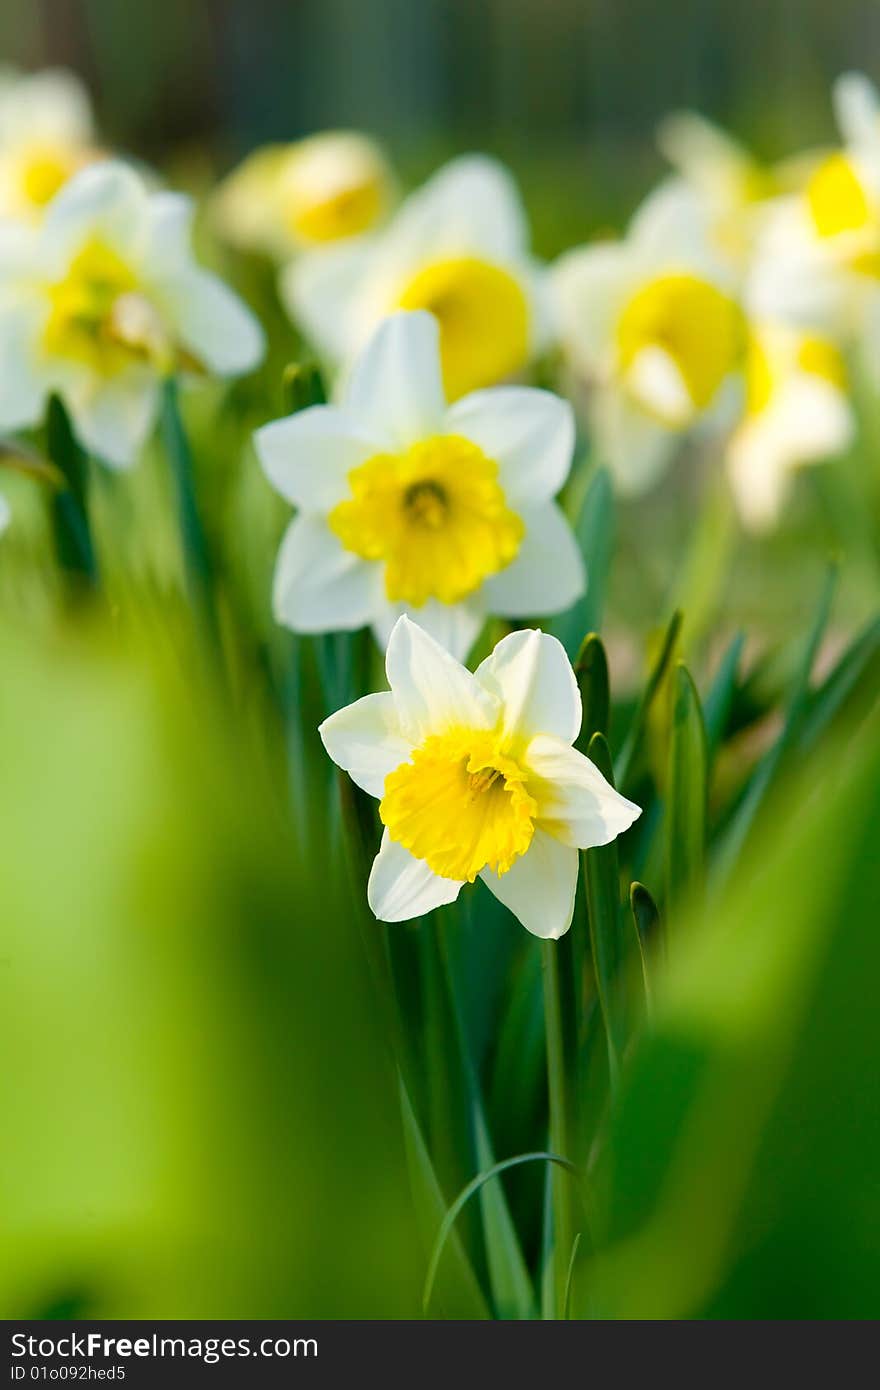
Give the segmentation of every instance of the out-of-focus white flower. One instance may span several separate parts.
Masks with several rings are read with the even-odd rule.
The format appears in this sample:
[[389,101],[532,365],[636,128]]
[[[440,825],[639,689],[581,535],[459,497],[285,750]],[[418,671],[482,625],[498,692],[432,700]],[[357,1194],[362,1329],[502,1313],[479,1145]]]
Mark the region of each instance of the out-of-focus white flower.
[[243,249],[263,252],[282,261],[304,249],[340,242],[374,230],[385,218],[393,201],[394,181],[389,165],[378,144],[361,134],[344,131],[327,131],[291,144],[265,146],[255,151],[221,183],[213,200],[214,220],[221,234]]
[[582,247],[565,254],[553,269],[553,287],[559,337],[570,367],[590,391],[590,419],[600,460],[610,466],[621,491],[635,493],[649,487],[666,464],[682,435],[694,427],[726,421],[735,403],[745,345],[745,322],[734,277],[712,248],[705,207],[691,191],[678,184],[663,186],[647,200],[635,217],[625,240]]
[[31,222],[39,218],[48,204],[73,174],[101,155],[95,146],[95,134],[90,101],[85,89],[75,74],[62,70],[48,70],[27,76],[6,67],[0,71],[0,223],[7,220]]
[[462,886],[478,877],[531,933],[556,939],[568,930],[573,916],[579,849],[608,843],[634,823],[641,809],[615,791],[592,762],[572,747],[583,718],[578,688],[564,649],[555,638],[535,630],[513,632],[471,675],[413,622],[402,616],[390,636],[385,666],[391,692],[369,695],[326,719],[319,731],[329,755],[363,790],[380,799],[379,814],[386,830],[367,887],[371,910],[382,921],[406,921],[456,899]]
[[801,188],[818,160],[811,152],[771,165],[759,162],[748,150],[725,131],[694,111],[673,112],[662,121],[658,131],[658,145],[678,176],[703,202],[708,214],[710,235],[719,252],[741,268],[745,266],[765,216],[768,202]]
[[465,657],[488,615],[550,614],[567,609],[584,589],[584,570],[577,544],[554,498],[568,475],[575,440],[571,406],[549,392],[514,385],[475,392],[448,406],[441,375],[438,323],[429,313],[417,312],[395,314],[382,323],[353,368],[339,404],[315,406],[264,427],[256,435],[257,454],[270,481],[299,511],[283,541],[275,572],[274,609],[277,620],[297,631],[316,632],[372,626],[383,649],[398,615],[407,611],[457,656]]
[[752,326],[746,369],[746,404],[744,416],[728,443],[727,462],[734,495],[743,522],[753,530],[765,530],[777,522],[793,473],[802,466],[822,461],[848,448],[854,434],[854,419],[846,388],[845,367],[839,351],[830,340],[784,325],[768,324]]
[[528,229],[518,193],[509,173],[492,159],[474,155],[453,160],[405,201],[384,232],[355,245],[317,251],[297,259],[282,277],[282,294],[291,313],[330,362],[345,363],[361,348],[378,321],[398,309],[431,311],[440,323],[444,382],[450,399],[521,373],[546,339],[546,325],[541,305],[539,270],[528,251]]
[[263,332],[253,315],[221,281],[195,264],[190,246],[191,203],[179,194],[149,193],[140,178],[124,164],[109,161],[84,169],[65,185],[37,229],[7,228],[0,238],[0,428],[10,431],[34,425],[41,419],[48,394],[56,391],[66,403],[81,443],[111,466],[131,466],[155,419],[160,378],[180,368],[233,376],[253,368],[263,354]]

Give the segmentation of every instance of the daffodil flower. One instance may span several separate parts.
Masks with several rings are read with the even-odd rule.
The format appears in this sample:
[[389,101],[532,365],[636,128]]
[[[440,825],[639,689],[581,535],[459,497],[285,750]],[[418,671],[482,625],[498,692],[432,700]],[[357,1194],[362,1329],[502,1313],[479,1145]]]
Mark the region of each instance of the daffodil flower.
[[685,431],[723,421],[732,413],[745,344],[745,323],[732,274],[712,249],[705,207],[687,190],[677,185],[660,188],[637,214],[625,240],[579,248],[564,255],[554,268],[553,283],[560,340],[571,368],[590,390],[590,418],[600,458],[610,466],[621,491],[633,493],[646,489],[659,475]]
[[398,921],[416,917],[455,900],[464,884],[479,878],[531,933],[558,939],[571,925],[578,870],[578,850],[610,842],[637,819],[641,809],[617,793],[591,761],[572,747],[583,718],[579,693],[566,652],[555,638],[536,630],[514,631],[472,674],[405,615],[398,620],[389,640],[385,667],[391,692],[370,694],[328,718],[318,731],[331,758],[366,792],[377,799],[385,833],[369,879],[368,903],[379,920]]
[[856,425],[846,389],[845,367],[839,349],[828,339],[789,325],[771,323],[752,326],[746,366],[746,405],[744,415],[728,445],[727,460],[734,496],[743,521],[753,530],[765,530],[777,522],[793,474],[800,466],[822,461],[848,448]]
[[7,68],[0,71],[0,224],[6,221],[33,222],[41,217],[47,205],[73,174],[98,157],[91,107],[87,92],[73,73],[50,69],[29,76]]
[[190,245],[191,204],[187,198],[165,192],[149,193],[138,175],[122,164],[108,161],[86,168],[66,184],[36,229],[8,229],[0,239],[0,429],[15,430],[38,424],[50,392],[61,395],[83,445],[113,467],[131,466],[155,419],[161,377],[179,369],[233,376],[254,367],[263,352],[262,332],[254,317],[228,288],[193,261]]
[[213,200],[214,221],[223,236],[243,249],[262,252],[282,261],[305,249],[340,242],[373,231],[385,218],[393,201],[394,182],[389,165],[377,144],[363,135],[346,131],[327,131],[291,144],[265,146],[255,151],[222,182]]
[[432,315],[420,311],[387,318],[356,363],[337,405],[316,405],[257,432],[256,449],[269,480],[299,510],[282,543],[275,572],[274,610],[277,621],[299,632],[316,632],[372,626],[383,649],[400,613],[409,612],[442,643],[463,659],[488,615],[553,614],[570,606],[585,588],[583,561],[567,522],[553,499],[568,475],[575,440],[571,406],[550,393],[527,387],[501,387],[473,393],[448,406],[442,382],[438,324]]
[[330,362],[345,363],[361,348],[379,320],[398,309],[431,311],[440,323],[444,382],[450,399],[519,374],[547,339],[547,321],[541,302],[541,275],[529,253],[527,225],[517,190],[505,168],[483,156],[465,156],[451,162],[404,202],[386,229],[363,243],[311,253],[296,260],[282,278],[282,293],[292,315]]

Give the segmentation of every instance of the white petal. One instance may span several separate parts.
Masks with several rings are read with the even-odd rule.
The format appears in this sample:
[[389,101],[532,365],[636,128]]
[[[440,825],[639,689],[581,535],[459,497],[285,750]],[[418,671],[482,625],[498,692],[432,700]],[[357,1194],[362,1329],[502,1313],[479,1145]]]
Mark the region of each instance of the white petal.
[[488,612],[508,617],[541,616],[563,612],[585,592],[586,576],[583,558],[569,523],[556,503],[548,502],[540,506],[520,509],[526,527],[525,535],[515,560],[485,582],[480,592]]
[[76,249],[84,236],[98,236],[125,257],[140,255],[149,223],[148,195],[143,181],[135,171],[120,161],[109,160],[86,167],[69,180],[49,205],[41,233],[48,252],[59,264]]
[[343,548],[321,518],[302,514],[292,521],[283,539],[276,564],[273,588],[273,610],[277,621],[295,631],[309,633],[357,629],[370,623],[379,599],[381,579],[380,569]]
[[524,756],[530,772],[529,789],[538,801],[538,816],[541,824],[558,838],[575,848],[588,848],[608,843],[628,828],[641,815],[641,809],[616,791],[591,760],[559,739],[538,734],[530,743]]
[[383,836],[380,850],[373,864],[368,884],[368,903],[373,913],[379,920],[391,922],[409,920],[423,915],[438,907],[455,901],[463,885],[459,882],[442,878],[433,873],[426,863],[413,857],[408,850],[391,840],[386,829]]
[[385,603],[375,619],[373,625],[379,647],[386,649],[395,624],[404,612],[425,632],[449,652],[457,661],[465,661],[485,622],[485,609],[483,605],[483,592],[481,591],[466,602],[448,606],[432,599],[417,609],[402,604]]
[[7,499],[0,493],[0,534],[6,529],[11,519],[11,510]]
[[178,273],[189,268],[192,261],[192,225],[195,206],[189,197],[178,193],[160,191],[150,195],[145,246],[143,255],[144,263],[156,274]]
[[354,365],[344,391],[345,408],[372,433],[388,439],[390,447],[402,449],[441,430],[446,404],[443,387],[439,347],[439,326],[435,317],[426,311],[394,314],[383,320]]
[[502,902],[533,935],[546,939],[559,939],[569,928],[573,917],[578,870],[578,852],[537,826],[528,851],[514,862],[510,870],[500,876],[485,868],[479,876],[498,900]]
[[671,428],[684,428],[694,416],[695,409],[683,375],[673,357],[660,347],[651,345],[639,350],[626,373],[626,384],[637,402]]
[[668,465],[680,439],[680,434],[667,428],[641,408],[625,390],[612,386],[598,390],[593,404],[592,420],[600,458],[611,470],[617,488],[623,495],[637,495],[653,485]]
[[588,377],[601,375],[614,354],[616,320],[633,278],[633,267],[626,246],[618,243],[600,243],[594,246],[574,249],[560,258],[551,271],[551,292],[558,333],[565,349],[578,369]]
[[570,404],[550,392],[526,387],[509,386],[474,392],[457,401],[446,414],[444,432],[460,434],[477,444],[487,456],[498,463],[501,483],[506,497],[512,504],[546,502],[557,494],[568,476],[574,451],[575,431],[574,415]]
[[176,327],[177,335],[185,348],[211,371],[222,376],[235,376],[252,370],[262,359],[265,349],[264,333],[257,319],[238,296],[216,276],[194,265],[179,274],[168,275],[155,282],[153,287],[165,312]]
[[848,72],[838,77],[833,86],[832,97],[837,122],[845,144],[876,149],[880,139],[880,98],[873,84],[862,72]]
[[257,431],[254,437],[256,451],[266,476],[278,492],[293,504],[312,512],[327,512],[348,495],[348,473],[381,450],[381,444],[369,438],[347,412],[335,406],[318,405],[307,408],[289,417],[271,422]]
[[711,248],[709,212],[707,204],[693,188],[682,179],[673,177],[661,184],[644,200],[631,222],[627,239],[645,267],[688,265],[706,270],[711,266],[721,272]]
[[428,182],[405,201],[389,229],[382,256],[398,263],[424,261],[441,254],[460,255],[477,254],[494,261],[517,260],[525,254],[528,244],[528,228],[521,200],[515,183],[508,171],[498,161],[482,155],[467,155],[455,159],[438,171]]
[[357,785],[376,798],[382,798],[387,774],[411,758],[412,745],[402,737],[393,695],[387,691],[363,697],[332,715],[321,724],[318,731],[329,755],[337,765],[345,770]]
[[64,395],[77,437],[85,449],[113,468],[126,469],[136,465],[141,450],[154,424],[158,409],[158,387],[152,374],[138,369],[106,380],[84,375]]
[[503,705],[502,728],[505,735],[529,740],[539,733],[548,733],[571,744],[579,732],[582,716],[581,698],[571,665],[563,647],[555,637],[537,630],[521,630],[513,633],[499,641],[493,653],[477,667],[476,678],[483,687],[494,695]]
[[493,728],[498,715],[498,702],[481,685],[478,680],[405,614],[397,622],[389,639],[386,657],[386,673],[399,710],[402,733],[416,743],[433,733],[440,733],[452,727]]
[[331,247],[301,255],[282,272],[279,284],[281,297],[289,313],[319,352],[334,362],[339,362],[357,347],[359,338],[358,299],[367,281],[374,259],[372,239],[358,239],[355,243]]
[[89,99],[86,89],[75,74],[65,69],[45,69],[31,75],[11,76],[0,91],[0,140],[3,144],[24,141],[39,143],[72,145],[85,144],[93,137],[93,126]]
[[31,301],[0,309],[0,429],[11,431],[31,426],[39,422],[43,412],[48,385],[45,375],[38,368],[36,339],[41,317],[39,307]]

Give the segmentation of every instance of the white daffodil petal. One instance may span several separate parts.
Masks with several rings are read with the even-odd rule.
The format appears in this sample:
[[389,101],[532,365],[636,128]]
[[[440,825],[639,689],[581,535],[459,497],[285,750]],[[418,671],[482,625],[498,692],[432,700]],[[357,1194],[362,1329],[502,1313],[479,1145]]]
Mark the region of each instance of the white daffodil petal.
[[594,246],[574,249],[561,257],[552,269],[550,282],[552,302],[559,336],[577,369],[589,378],[604,373],[613,354],[615,325],[621,304],[632,280],[632,270],[626,246],[615,243],[600,243]]
[[405,615],[397,621],[389,639],[386,657],[387,677],[397,704],[403,735],[416,743],[430,734],[459,726],[488,729],[493,727],[498,717],[498,702],[481,683],[431,637]]
[[165,277],[154,286],[169,318],[176,326],[179,339],[188,352],[213,373],[223,376],[233,376],[252,370],[262,358],[265,348],[265,335],[257,319],[235,293],[215,276],[192,265],[181,273]]
[[581,699],[571,665],[563,647],[555,637],[536,630],[525,630],[512,633],[500,641],[491,655],[482,662],[475,673],[477,681],[503,704],[502,728],[505,736],[528,740],[538,733],[548,733],[571,744],[577,736],[582,718]]
[[409,920],[423,915],[438,907],[455,901],[463,884],[434,875],[426,863],[415,858],[405,848],[393,841],[385,830],[379,852],[373,864],[368,884],[368,902],[373,913],[379,920],[391,922]]
[[341,362],[351,351],[359,334],[356,313],[359,291],[366,282],[373,260],[374,252],[370,239],[358,239],[357,243],[335,246],[301,255],[282,272],[279,283],[281,298],[293,320],[298,323],[319,352],[334,362]]
[[575,537],[563,513],[556,503],[548,502],[540,506],[521,508],[521,515],[525,525],[525,534],[516,557],[508,566],[486,580],[481,592],[487,611],[500,616],[521,617],[526,615],[541,616],[563,612],[583,594],[586,586],[586,573],[583,559]]
[[626,382],[633,396],[647,411],[654,412],[667,427],[681,429],[687,426],[696,411],[683,376],[674,358],[660,346],[650,345],[643,348],[637,353],[626,374]]
[[329,755],[337,765],[347,772],[354,782],[369,794],[377,798],[382,798],[386,775],[410,758],[412,746],[400,733],[399,720],[393,695],[387,691],[368,695],[333,714],[321,724],[318,731]]
[[66,392],[66,397],[77,436],[85,448],[111,467],[125,469],[134,466],[156,419],[158,407],[158,384],[148,373],[139,368],[108,380],[92,380],[84,376]]
[[0,312],[0,429],[11,431],[37,424],[41,416],[48,388],[44,374],[40,372],[36,359],[36,336],[39,330],[39,309],[31,301],[3,308]]
[[667,428],[646,412],[624,391],[610,388],[598,391],[592,410],[592,422],[600,448],[600,456],[607,462],[619,491],[624,495],[635,496],[650,488],[668,465],[680,438],[678,433]]
[[376,608],[381,577],[378,567],[343,549],[322,518],[302,514],[292,521],[283,539],[276,564],[273,588],[273,610],[277,621],[295,631],[312,633],[339,630],[353,630],[370,624]]
[[845,143],[857,148],[864,147],[875,150],[880,142],[880,97],[872,82],[862,73],[852,71],[840,75],[833,85],[832,98],[837,123]]
[[264,472],[275,489],[291,503],[310,512],[328,512],[348,494],[348,474],[371,456],[381,451],[381,445],[368,437],[358,422],[338,407],[317,404],[289,417],[271,422],[257,431],[254,437],[255,448]]
[[577,848],[588,848],[608,843],[628,828],[641,815],[641,809],[616,791],[590,759],[559,739],[540,734],[531,741],[524,757],[530,772],[529,791],[537,800],[539,822],[565,843]]
[[344,395],[345,407],[373,433],[382,434],[393,448],[404,449],[418,440],[437,433],[441,430],[446,405],[441,372],[438,323],[434,315],[421,311],[394,314],[383,321],[355,363],[346,384]]
[[519,259],[527,250],[528,228],[521,200],[514,179],[500,163],[484,155],[466,155],[451,161],[405,201],[389,230],[384,256],[399,263],[425,261],[439,254],[479,254],[491,260],[502,262]]
[[128,257],[139,257],[144,245],[144,229],[148,215],[148,195],[143,182],[133,170],[119,161],[109,160],[87,167],[66,183],[49,206],[42,231],[47,249],[61,261],[72,252],[84,236],[100,238],[116,251]]
[[149,215],[144,261],[154,274],[173,274],[187,268],[191,260],[192,228],[194,213],[194,205],[190,197],[177,193],[161,191],[150,196]]
[[497,899],[505,905],[529,932],[544,939],[559,939],[569,928],[573,917],[578,869],[578,851],[537,827],[526,854],[517,859],[506,873],[500,876],[485,868],[479,876]]
[[573,411],[569,404],[550,392],[526,387],[500,387],[471,393],[455,403],[447,413],[443,432],[461,435],[477,444],[487,456],[499,465],[500,480],[506,497],[513,505],[545,502],[556,495],[568,477],[575,445],[575,427]]
[[485,611],[482,603],[484,591],[480,591],[478,602],[473,598],[459,604],[449,605],[430,599],[420,608],[408,608],[403,604],[385,603],[374,620],[374,631],[380,648],[386,650],[395,624],[404,612],[424,631],[459,661],[465,661],[485,622]]

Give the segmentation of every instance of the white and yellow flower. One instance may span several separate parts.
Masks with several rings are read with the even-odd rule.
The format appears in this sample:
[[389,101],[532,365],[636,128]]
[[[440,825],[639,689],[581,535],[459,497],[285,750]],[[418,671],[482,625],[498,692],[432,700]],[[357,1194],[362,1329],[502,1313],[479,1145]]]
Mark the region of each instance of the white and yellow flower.
[[527,224],[516,187],[507,171],[493,159],[467,155],[451,162],[404,202],[385,231],[363,243],[311,253],[296,260],[282,278],[282,293],[292,315],[330,362],[345,363],[361,348],[378,321],[397,310],[429,310],[440,323],[444,382],[450,399],[519,374],[546,340],[546,320],[542,311],[540,271],[529,253]]
[[46,207],[72,175],[101,155],[96,148],[93,118],[88,94],[76,75],[64,70],[48,70],[30,75],[3,68],[0,72],[0,223],[8,220],[32,222],[40,218]]
[[763,323],[752,327],[746,363],[746,402],[743,418],[731,437],[727,452],[727,463],[735,500],[744,523],[753,530],[766,530],[778,520],[793,474],[802,466],[823,461],[847,449],[853,438],[855,422],[847,391],[845,366],[839,350],[830,339],[782,323]]
[[582,247],[565,254],[553,269],[553,287],[559,337],[570,368],[588,389],[589,415],[600,459],[609,465],[622,492],[636,493],[652,485],[686,431],[726,421],[735,403],[745,344],[745,324],[734,277],[712,249],[705,207],[690,191],[677,184],[659,188],[636,215],[625,240]]
[[574,423],[570,406],[549,392],[514,386],[475,392],[448,406],[441,373],[440,328],[431,314],[419,312],[393,315],[381,324],[348,378],[339,404],[315,406],[266,426],[256,434],[256,449],[269,480],[299,511],[284,537],[275,572],[274,611],[278,622],[303,633],[372,626],[383,649],[398,616],[407,611],[449,649],[464,658],[488,615],[553,614],[568,608],[585,588],[583,563],[574,536],[554,499],[569,473],[574,443]]
[[7,228],[0,238],[0,428],[10,431],[35,425],[41,420],[49,393],[61,395],[83,445],[113,467],[131,466],[156,417],[160,379],[177,368],[233,376],[253,368],[263,352],[263,333],[253,315],[223,283],[194,263],[190,243],[191,205],[189,199],[170,193],[149,193],[138,175],[122,164],[108,161],[86,168],[65,185],[37,229]]
[[565,651],[556,639],[537,630],[515,631],[471,674],[405,615],[398,621],[389,640],[386,663],[390,692],[369,695],[333,715],[319,727],[328,755],[366,792],[377,799],[385,833],[369,879],[368,896],[371,909],[379,920],[398,921],[416,917],[455,900],[464,884],[479,878],[531,933],[544,938],[560,938],[572,923],[580,849],[608,843],[634,823],[641,809],[616,792],[590,760],[573,748],[582,719],[580,695]]
[[222,182],[213,200],[214,220],[222,236],[243,249],[261,252],[284,261],[302,250],[344,241],[375,230],[386,218],[394,197],[394,180],[388,163],[378,144],[362,134],[346,131],[327,131],[290,144],[271,145],[256,150]]

